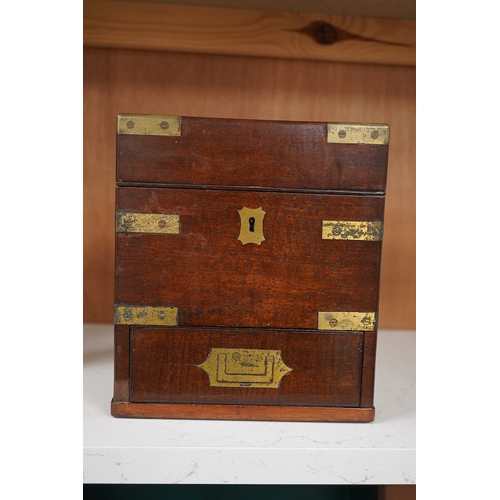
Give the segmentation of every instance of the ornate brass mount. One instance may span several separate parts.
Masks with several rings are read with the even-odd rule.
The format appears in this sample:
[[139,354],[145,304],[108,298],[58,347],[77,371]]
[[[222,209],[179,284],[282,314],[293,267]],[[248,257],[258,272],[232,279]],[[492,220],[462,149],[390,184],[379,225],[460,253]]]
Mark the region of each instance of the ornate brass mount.
[[281,357],[281,351],[277,350],[244,349],[222,348],[212,348],[206,360],[198,367],[202,369],[208,374],[210,385],[220,387],[242,387],[265,388],[279,388],[281,379],[293,370],[286,366]]

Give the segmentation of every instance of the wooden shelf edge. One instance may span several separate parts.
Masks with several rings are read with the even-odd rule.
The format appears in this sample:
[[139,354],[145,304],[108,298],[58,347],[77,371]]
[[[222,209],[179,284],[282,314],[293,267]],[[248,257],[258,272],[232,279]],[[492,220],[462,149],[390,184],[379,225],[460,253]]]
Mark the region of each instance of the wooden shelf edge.
[[416,66],[416,21],[317,14],[200,7],[110,0],[83,0],[83,46],[201,53],[329,61]]

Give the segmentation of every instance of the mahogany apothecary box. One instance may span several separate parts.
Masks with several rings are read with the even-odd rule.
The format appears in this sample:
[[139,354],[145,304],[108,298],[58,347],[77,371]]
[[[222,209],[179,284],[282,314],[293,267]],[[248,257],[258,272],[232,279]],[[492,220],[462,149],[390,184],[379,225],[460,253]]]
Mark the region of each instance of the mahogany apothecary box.
[[332,123],[221,119],[150,115],[119,115],[117,126],[115,333],[115,381],[111,412],[116,417],[368,422],[374,419],[373,399],[381,256],[388,153],[389,127],[383,124]]

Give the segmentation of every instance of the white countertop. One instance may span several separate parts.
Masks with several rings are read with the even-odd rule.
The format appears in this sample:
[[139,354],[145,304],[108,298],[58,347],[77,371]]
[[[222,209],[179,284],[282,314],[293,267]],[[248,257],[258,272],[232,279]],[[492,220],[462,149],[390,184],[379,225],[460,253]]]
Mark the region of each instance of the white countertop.
[[110,413],[113,385],[113,325],[84,324],[83,421],[83,483],[246,484],[416,484],[415,414],[415,330],[381,330],[378,337],[375,390],[375,422],[355,424],[333,423],[304,423],[136,419],[113,418]]

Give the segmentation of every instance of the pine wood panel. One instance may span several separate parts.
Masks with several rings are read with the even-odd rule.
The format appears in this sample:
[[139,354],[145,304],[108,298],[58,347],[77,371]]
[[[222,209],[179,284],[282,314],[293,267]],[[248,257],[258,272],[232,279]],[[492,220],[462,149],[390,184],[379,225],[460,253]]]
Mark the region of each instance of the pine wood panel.
[[[337,0],[333,2],[329,0],[155,0],[156,3],[164,3],[181,5],[225,7],[230,8],[240,8],[256,10],[265,10],[295,12],[326,13],[367,17],[402,19],[415,20],[416,14],[416,0],[386,0],[382,2],[375,0]],[[135,2],[151,2],[151,0],[131,0]]]
[[328,62],[234,56],[225,56],[99,48],[84,48],[84,322],[112,322],[114,285],[114,226],[116,115],[120,113],[154,113],[214,117],[317,121],[387,122],[391,127],[388,182],[383,252],[380,315],[380,328],[415,328],[415,68],[403,66],[336,63]]
[[363,17],[221,8],[116,1],[84,0],[84,43],[88,46],[180,51],[222,54],[299,58],[320,60],[415,65],[415,45],[416,33],[414,21]]

